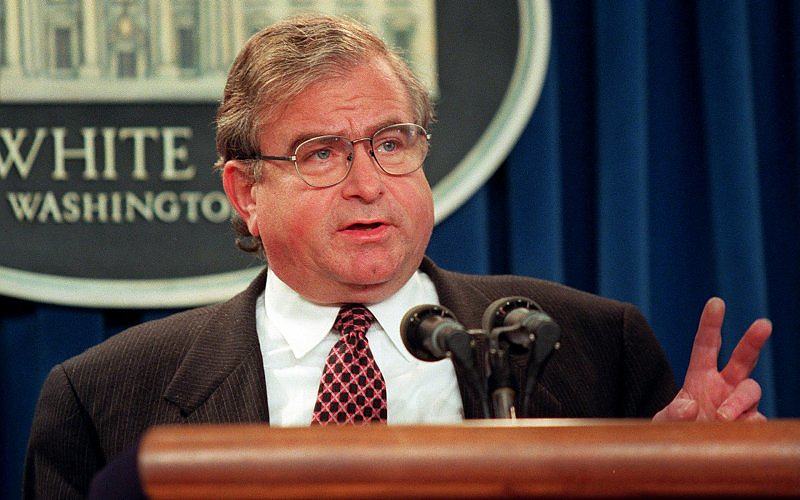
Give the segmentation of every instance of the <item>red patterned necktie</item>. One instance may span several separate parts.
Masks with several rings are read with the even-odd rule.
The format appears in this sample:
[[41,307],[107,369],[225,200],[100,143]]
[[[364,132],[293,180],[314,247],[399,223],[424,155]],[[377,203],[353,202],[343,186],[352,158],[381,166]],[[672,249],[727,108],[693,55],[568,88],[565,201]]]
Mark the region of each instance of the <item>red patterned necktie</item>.
[[387,402],[385,381],[374,359],[366,338],[366,333],[375,319],[371,312],[361,304],[346,304],[341,307],[333,328],[340,333],[340,337],[328,355],[319,386],[318,395],[312,418],[312,424],[326,425],[330,423],[341,424],[376,422],[385,422],[387,418]]

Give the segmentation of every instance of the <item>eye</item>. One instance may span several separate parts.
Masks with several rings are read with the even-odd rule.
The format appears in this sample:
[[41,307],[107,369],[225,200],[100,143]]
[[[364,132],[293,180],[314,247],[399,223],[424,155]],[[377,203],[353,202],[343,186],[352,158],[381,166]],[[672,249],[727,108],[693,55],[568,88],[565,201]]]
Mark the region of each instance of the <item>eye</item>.
[[392,139],[381,142],[377,149],[381,152],[387,153],[391,153],[395,151],[402,146],[398,141]]
[[334,152],[329,148],[320,148],[308,152],[308,153],[303,156],[303,161],[309,161],[324,162],[330,160]]

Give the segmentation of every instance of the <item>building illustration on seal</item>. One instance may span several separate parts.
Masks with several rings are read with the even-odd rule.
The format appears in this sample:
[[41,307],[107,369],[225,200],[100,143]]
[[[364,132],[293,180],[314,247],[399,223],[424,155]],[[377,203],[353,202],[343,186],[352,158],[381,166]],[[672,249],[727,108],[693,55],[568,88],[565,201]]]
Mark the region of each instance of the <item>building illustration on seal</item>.
[[220,97],[229,65],[248,37],[263,27],[283,18],[309,12],[345,15],[359,20],[372,28],[391,46],[398,48],[432,91],[437,93],[435,0],[1,0],[0,5],[0,102],[217,101]]

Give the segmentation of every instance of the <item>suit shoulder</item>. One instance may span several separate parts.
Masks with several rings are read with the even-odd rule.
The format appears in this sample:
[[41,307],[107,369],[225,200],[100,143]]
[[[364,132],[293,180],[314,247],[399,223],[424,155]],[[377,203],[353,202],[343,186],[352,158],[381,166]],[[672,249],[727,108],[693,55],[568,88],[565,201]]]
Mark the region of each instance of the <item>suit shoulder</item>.
[[467,286],[475,288],[492,300],[502,297],[518,295],[528,297],[540,304],[546,311],[554,307],[558,309],[569,308],[575,311],[585,310],[594,313],[605,312],[615,314],[620,314],[622,310],[633,306],[616,300],[603,297],[551,281],[530,277],[514,275],[475,275],[446,271],[442,271],[451,279],[459,282],[459,286]]

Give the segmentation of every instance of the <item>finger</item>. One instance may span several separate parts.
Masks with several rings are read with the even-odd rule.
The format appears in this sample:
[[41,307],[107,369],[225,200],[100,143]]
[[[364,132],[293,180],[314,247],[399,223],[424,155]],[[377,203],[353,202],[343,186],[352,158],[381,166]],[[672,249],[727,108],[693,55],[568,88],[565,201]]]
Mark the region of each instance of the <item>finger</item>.
[[759,384],[754,379],[746,379],[736,386],[733,391],[718,408],[716,414],[717,419],[728,421],[735,420],[748,411],[756,409],[760,400],[762,392]]
[[725,304],[720,298],[712,297],[706,304],[701,315],[687,370],[687,379],[696,372],[708,369],[717,369],[717,363],[721,342],[721,331],[725,310]]
[[756,410],[751,410],[746,412],[740,416],[738,420],[742,421],[755,422],[762,422],[767,421],[767,417],[762,414]]
[[760,351],[772,332],[772,323],[766,319],[759,319],[750,326],[738,343],[721,374],[725,381],[730,384],[735,386],[749,377],[758,360]]
[[656,414],[653,418],[653,422],[678,421],[692,421],[696,420],[699,412],[699,405],[685,390],[681,389],[672,402]]

